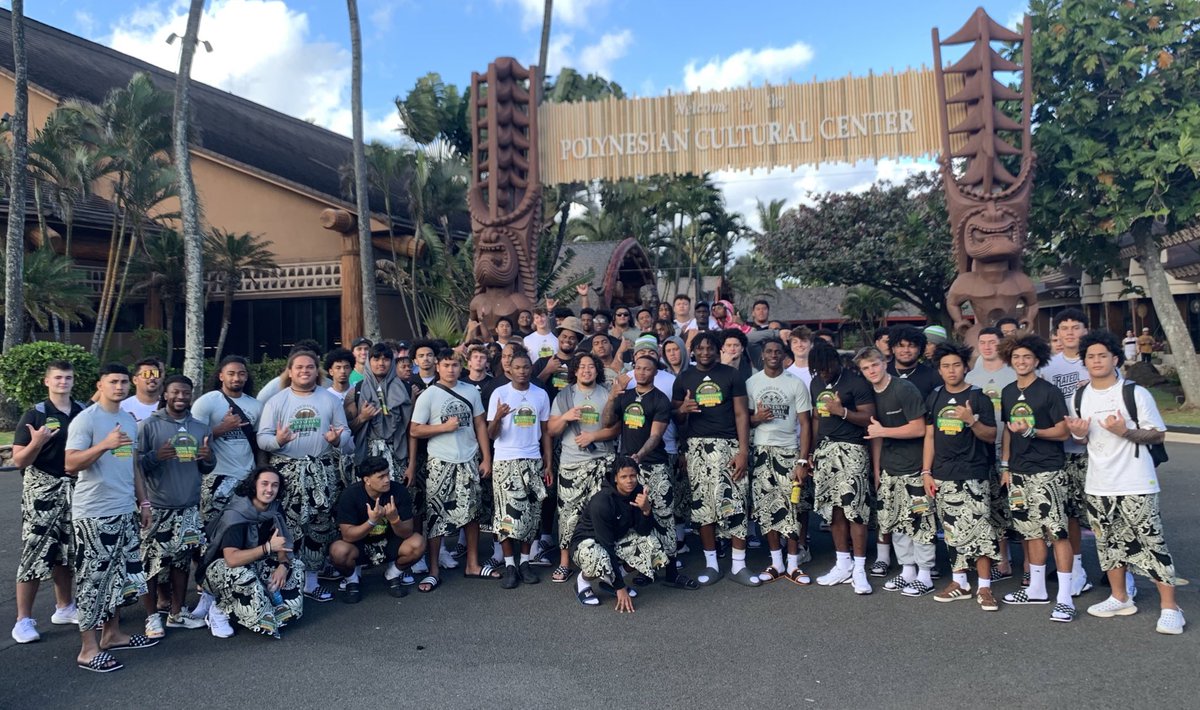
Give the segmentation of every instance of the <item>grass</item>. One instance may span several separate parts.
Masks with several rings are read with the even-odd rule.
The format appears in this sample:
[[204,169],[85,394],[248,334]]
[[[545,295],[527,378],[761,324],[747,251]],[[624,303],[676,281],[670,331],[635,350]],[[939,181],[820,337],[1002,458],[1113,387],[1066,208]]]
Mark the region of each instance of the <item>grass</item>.
[[12,432],[4,431],[0,433],[0,446],[12,445],[14,433]]
[[1200,410],[1180,410],[1180,406],[1177,402],[1174,394],[1157,387],[1150,390],[1155,399],[1165,423],[1170,426],[1185,426],[1200,427]]

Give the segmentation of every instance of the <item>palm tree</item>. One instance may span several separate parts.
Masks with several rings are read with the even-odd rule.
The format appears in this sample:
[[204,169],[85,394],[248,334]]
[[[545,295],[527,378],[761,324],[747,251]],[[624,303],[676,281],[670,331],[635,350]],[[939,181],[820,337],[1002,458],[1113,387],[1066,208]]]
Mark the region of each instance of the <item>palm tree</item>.
[[27,166],[27,140],[28,102],[27,69],[24,28],[23,0],[12,0],[11,21],[14,63],[14,107],[10,122],[13,140],[8,191],[8,214],[6,238],[5,317],[6,328],[3,343],[4,354],[21,343],[24,332],[25,315],[23,278],[25,210],[25,178]]
[[98,148],[84,139],[85,123],[83,114],[66,108],[57,108],[50,114],[42,128],[38,130],[30,144],[29,162],[34,174],[50,188],[51,207],[65,225],[64,255],[71,256],[75,210],[92,192],[92,184],[103,174],[102,159]]
[[358,221],[363,320],[366,337],[376,342],[381,337],[376,286],[373,242],[371,238],[368,177],[364,139],[362,96],[362,49],[357,0],[347,0],[352,50],[352,95],[353,155],[355,179],[355,192]]
[[551,26],[553,4],[553,0],[545,0],[544,7],[543,23],[540,42],[538,68],[539,66],[540,74],[538,81],[544,79],[546,71],[548,58],[548,50]]
[[[92,317],[94,312],[90,304],[92,295],[90,288],[84,283],[70,258],[55,253],[44,245],[24,256],[22,287],[22,307],[29,320],[44,332],[56,318],[59,322],[79,324],[84,317]],[[26,338],[26,319],[22,317],[14,320],[6,319],[6,323],[19,325],[9,326],[20,342]],[[6,309],[9,302],[5,299]]]
[[231,320],[233,300],[244,278],[253,284],[259,272],[275,271],[279,267],[270,248],[272,241],[263,241],[260,236],[247,233],[237,234],[214,228],[206,237],[206,256],[209,272],[220,285],[223,291],[222,323],[214,357],[215,363],[220,361]]
[[780,222],[784,209],[786,203],[786,199],[780,198],[771,200],[765,205],[760,199],[756,199],[756,209],[760,227],[760,234],[769,235],[777,233],[780,227]]
[[185,285],[187,278],[183,240],[179,233],[173,230],[163,230],[146,238],[142,246],[142,252],[132,266],[130,272],[133,293],[144,291],[156,294],[165,314],[165,328],[167,339],[165,358],[169,366],[174,359],[174,325],[176,309],[179,302],[186,300]]
[[[179,70],[176,77],[172,125],[174,162],[177,175],[183,232],[182,242],[185,272],[185,339],[184,374],[199,386],[203,382],[204,366],[204,318],[205,300],[203,273],[203,237],[200,224],[200,210],[190,165],[190,152],[188,143],[190,107],[190,73],[199,38],[198,33],[205,0],[191,0],[185,33],[182,41]],[[173,330],[168,326],[168,360],[173,355],[172,346]],[[168,310],[168,320],[173,322],[173,310]]]
[[859,325],[862,331],[864,344],[872,342],[872,333],[887,315],[899,306],[899,300],[881,290],[865,285],[858,285],[848,289],[840,306],[843,316]]

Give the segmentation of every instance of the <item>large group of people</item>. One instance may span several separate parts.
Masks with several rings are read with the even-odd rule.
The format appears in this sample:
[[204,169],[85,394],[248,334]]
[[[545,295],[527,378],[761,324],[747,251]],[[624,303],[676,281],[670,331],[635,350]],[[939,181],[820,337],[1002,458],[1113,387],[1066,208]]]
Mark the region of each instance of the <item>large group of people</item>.
[[[655,308],[557,309],[553,303],[499,322],[486,339],[479,327],[457,348],[435,340],[370,342],[366,337],[322,355],[315,341],[297,343],[279,376],[256,391],[246,359],[230,355],[219,363],[205,394],[193,399],[195,384],[154,358],[101,367],[92,403],[72,400],[72,364],[52,361],[45,371],[46,398],[24,414],[15,433],[14,464],[24,470],[23,519],[14,639],[23,644],[40,638],[32,607],[40,580],[54,581],[54,624],[77,624],[82,638],[78,667],[104,673],[122,668],[117,652],[156,645],[169,629],[207,629],[223,639],[241,628],[276,637],[312,603],[361,600],[364,569],[381,568],[387,594],[433,593],[451,568],[506,589],[541,581],[574,582],[575,599],[587,608],[614,596],[617,611],[632,612],[639,587],[697,590],[725,578],[750,588],[782,580],[871,594],[877,589],[946,602],[974,599],[986,613],[1001,608],[991,584],[1020,575],[1021,585],[999,599],[1008,605],[1049,605],[1055,623],[1076,619],[1075,599],[1093,587],[1082,562],[1081,529],[1090,527],[1110,591],[1087,612],[1104,618],[1136,613],[1132,571],[1152,578],[1160,595],[1159,633],[1181,634],[1185,620],[1174,599],[1175,572],[1162,534],[1155,467],[1166,429],[1149,392],[1122,378],[1123,342],[1106,331],[1089,332],[1083,312],[1065,309],[1052,320],[1058,349],[1010,319],[979,332],[977,352],[953,340],[941,326],[880,328],[871,344],[848,357],[833,346],[834,333],[783,327],[760,300],[744,324],[727,301],[694,304],[683,295]],[[831,534],[835,557],[828,571],[810,576],[810,514]],[[137,634],[121,631],[119,608],[141,601],[148,616]],[[944,540],[951,578],[936,590],[938,538]],[[697,542],[702,556],[698,574],[685,575],[681,558]],[[746,550],[764,545],[770,564],[751,570]],[[1015,570],[1010,547],[1022,546],[1024,570]],[[1057,585],[1047,584],[1051,553]]]

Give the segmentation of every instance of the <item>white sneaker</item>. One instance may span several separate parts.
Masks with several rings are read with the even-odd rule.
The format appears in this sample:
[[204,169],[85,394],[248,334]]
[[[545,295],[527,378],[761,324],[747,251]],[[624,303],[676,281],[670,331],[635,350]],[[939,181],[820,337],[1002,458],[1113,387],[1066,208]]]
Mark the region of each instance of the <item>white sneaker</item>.
[[423,557],[411,566],[411,571],[415,574],[423,574],[429,571],[428,564]]
[[798,564],[802,565],[806,564],[812,560],[812,556],[809,549],[805,544],[798,547]]
[[165,632],[161,613],[154,613],[147,616],[144,628],[146,636],[151,639],[161,639],[165,636]]
[[36,629],[37,622],[34,618],[26,617],[17,621],[14,626],[11,634],[13,639],[20,644],[25,644],[35,642],[41,639],[40,633]]
[[60,625],[77,624],[78,622],[77,618],[78,610],[73,600],[67,607],[56,608],[51,618],[52,624]]
[[212,605],[214,599],[212,595],[207,592],[202,592],[195,608],[188,612],[189,616],[199,619],[205,619]]
[[1073,573],[1071,584],[1071,597],[1077,597],[1093,588],[1092,583],[1088,580],[1086,571],[1082,571]]
[[869,582],[865,567],[854,567],[852,574],[852,584],[855,593],[859,595],[867,595],[872,594],[873,590]]
[[229,622],[229,616],[215,604],[212,604],[206,617],[206,621],[213,636],[219,638],[228,638],[234,636],[234,630]]
[[1090,606],[1087,610],[1088,614],[1100,618],[1110,618],[1116,616],[1127,616],[1137,613],[1137,608],[1132,599],[1121,601],[1110,595],[1106,600]]
[[1159,619],[1156,627],[1156,631],[1163,634],[1176,635],[1182,634],[1186,622],[1181,609],[1164,609],[1161,610]]
[[439,553],[438,561],[441,568],[452,569],[457,568],[458,564],[458,560],[453,557],[452,554],[443,547]]
[[202,618],[197,618],[182,612],[178,615],[170,615],[167,617],[166,626],[171,628],[196,629],[202,628],[206,625]]
[[853,568],[845,568],[835,565],[829,572],[822,576],[817,578],[817,584],[821,586],[834,586],[852,582],[853,572]]

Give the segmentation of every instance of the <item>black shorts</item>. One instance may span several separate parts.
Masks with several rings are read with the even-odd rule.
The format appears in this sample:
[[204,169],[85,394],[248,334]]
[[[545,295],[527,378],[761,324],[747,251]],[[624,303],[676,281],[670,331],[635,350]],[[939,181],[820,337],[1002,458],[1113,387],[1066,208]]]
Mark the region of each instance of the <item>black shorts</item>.
[[366,567],[374,566],[395,561],[398,556],[398,550],[404,539],[392,534],[388,534],[373,541],[363,540],[354,543],[358,553],[357,564]]

